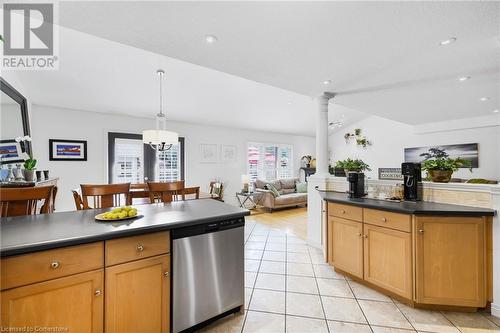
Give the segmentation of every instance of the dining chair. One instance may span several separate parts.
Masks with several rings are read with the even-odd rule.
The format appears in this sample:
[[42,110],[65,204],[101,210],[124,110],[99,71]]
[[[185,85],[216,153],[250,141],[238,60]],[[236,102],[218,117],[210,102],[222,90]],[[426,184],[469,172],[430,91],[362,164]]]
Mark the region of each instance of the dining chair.
[[185,198],[184,191],[185,186],[183,179],[182,181],[166,182],[148,182],[148,187],[149,193],[150,203],[161,202],[166,203],[174,201],[178,201],[180,195],[183,201]]
[[83,202],[82,198],[80,194],[80,189],[74,189],[73,188],[72,193],[74,199],[75,205],[77,210],[83,210]]
[[54,210],[54,204],[57,191],[57,187],[53,185],[49,186],[45,186],[24,188],[0,188],[0,216],[3,217],[29,215],[52,213]]
[[[200,195],[200,187],[198,186],[196,187],[185,187],[183,191],[184,196],[191,195],[195,194],[195,199],[199,199]],[[185,197],[184,200],[187,200]]]
[[211,195],[213,199],[218,200],[223,202],[223,193],[224,187],[222,182],[216,181],[211,181],[209,187],[210,185],[210,190],[209,194]]
[[[122,183],[118,184],[80,184],[83,209],[107,208],[131,204],[130,191],[130,183]],[[89,206],[89,199],[92,199],[93,207]]]

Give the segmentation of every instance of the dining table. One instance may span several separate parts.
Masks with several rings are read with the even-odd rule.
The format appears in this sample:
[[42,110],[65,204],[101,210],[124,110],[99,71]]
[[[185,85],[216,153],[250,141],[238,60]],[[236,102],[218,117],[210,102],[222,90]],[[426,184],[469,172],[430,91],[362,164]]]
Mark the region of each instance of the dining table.
[[[200,191],[198,187],[184,187],[184,200],[210,199],[218,199],[219,197],[218,195],[212,194],[205,192]],[[132,200],[132,204],[136,205],[137,204],[150,204],[149,194],[149,190],[145,187],[141,187],[139,188],[131,188],[130,192]],[[182,195],[175,195],[174,201],[182,200]]]

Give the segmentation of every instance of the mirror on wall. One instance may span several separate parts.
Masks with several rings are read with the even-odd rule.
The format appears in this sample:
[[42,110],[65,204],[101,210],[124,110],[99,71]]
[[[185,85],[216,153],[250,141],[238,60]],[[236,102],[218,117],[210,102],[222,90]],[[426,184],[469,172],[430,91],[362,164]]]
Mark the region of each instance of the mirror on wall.
[[30,135],[28,114],[26,98],[18,92],[15,88],[10,85],[2,78],[0,78],[0,164],[16,163],[24,160],[24,156],[31,154],[31,141],[25,141],[17,142],[15,138],[21,138]]

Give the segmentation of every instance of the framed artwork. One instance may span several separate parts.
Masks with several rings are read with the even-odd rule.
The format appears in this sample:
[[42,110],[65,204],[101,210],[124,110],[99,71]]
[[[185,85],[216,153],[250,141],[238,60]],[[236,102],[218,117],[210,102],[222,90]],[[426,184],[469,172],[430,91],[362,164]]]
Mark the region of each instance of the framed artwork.
[[234,145],[221,145],[221,161],[227,163],[231,163],[236,161],[237,156],[237,147]]
[[218,159],[218,145],[216,144],[202,144],[204,143],[200,144],[200,162],[203,163],[217,163]]
[[0,160],[1,164],[17,163],[24,162],[23,153],[20,143],[19,143],[14,140],[0,140]]
[[87,161],[87,141],[79,140],[49,139],[49,161]]
[[455,158],[459,157],[470,161],[472,168],[478,168],[479,165],[478,160],[479,154],[478,147],[478,143],[472,143],[468,144],[461,144],[445,145],[422,147],[404,148],[404,162],[413,162],[417,163],[422,162],[425,158],[419,155],[423,153],[427,153],[430,148],[436,148],[444,151],[448,154],[450,158]]

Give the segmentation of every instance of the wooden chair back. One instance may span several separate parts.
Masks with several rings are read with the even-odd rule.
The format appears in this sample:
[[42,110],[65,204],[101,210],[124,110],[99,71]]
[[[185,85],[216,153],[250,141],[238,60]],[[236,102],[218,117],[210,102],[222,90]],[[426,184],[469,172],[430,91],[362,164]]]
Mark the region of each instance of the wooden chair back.
[[74,199],[75,205],[77,210],[83,210],[83,202],[82,198],[80,194],[80,189],[74,189],[73,188],[72,193]]
[[[199,199],[200,193],[200,187],[198,186],[196,187],[187,187],[183,189],[184,196],[189,195],[195,195],[195,199]],[[184,199],[185,201],[185,196]]]
[[[147,183],[132,183],[130,184],[131,196],[133,198],[145,198],[149,197],[148,192],[148,187]],[[141,190],[139,191],[131,191],[133,190]]]
[[223,193],[224,187],[222,182],[215,181],[211,181],[213,182],[210,182],[210,195],[214,197],[212,198],[220,201],[224,201],[223,198]]
[[53,185],[47,186],[21,188],[0,188],[0,217],[31,215],[49,213],[53,213],[54,207],[55,197],[57,193],[57,187]]
[[177,201],[180,195],[182,198],[182,200],[185,200],[184,190],[185,186],[183,179],[182,181],[166,182],[147,182],[148,186],[149,192],[150,203],[161,202],[168,202]]
[[[119,184],[100,184],[96,185],[84,184],[80,184],[83,209],[104,208],[114,207],[131,204],[130,193],[130,183],[123,183]],[[88,205],[91,198],[93,206]]]

